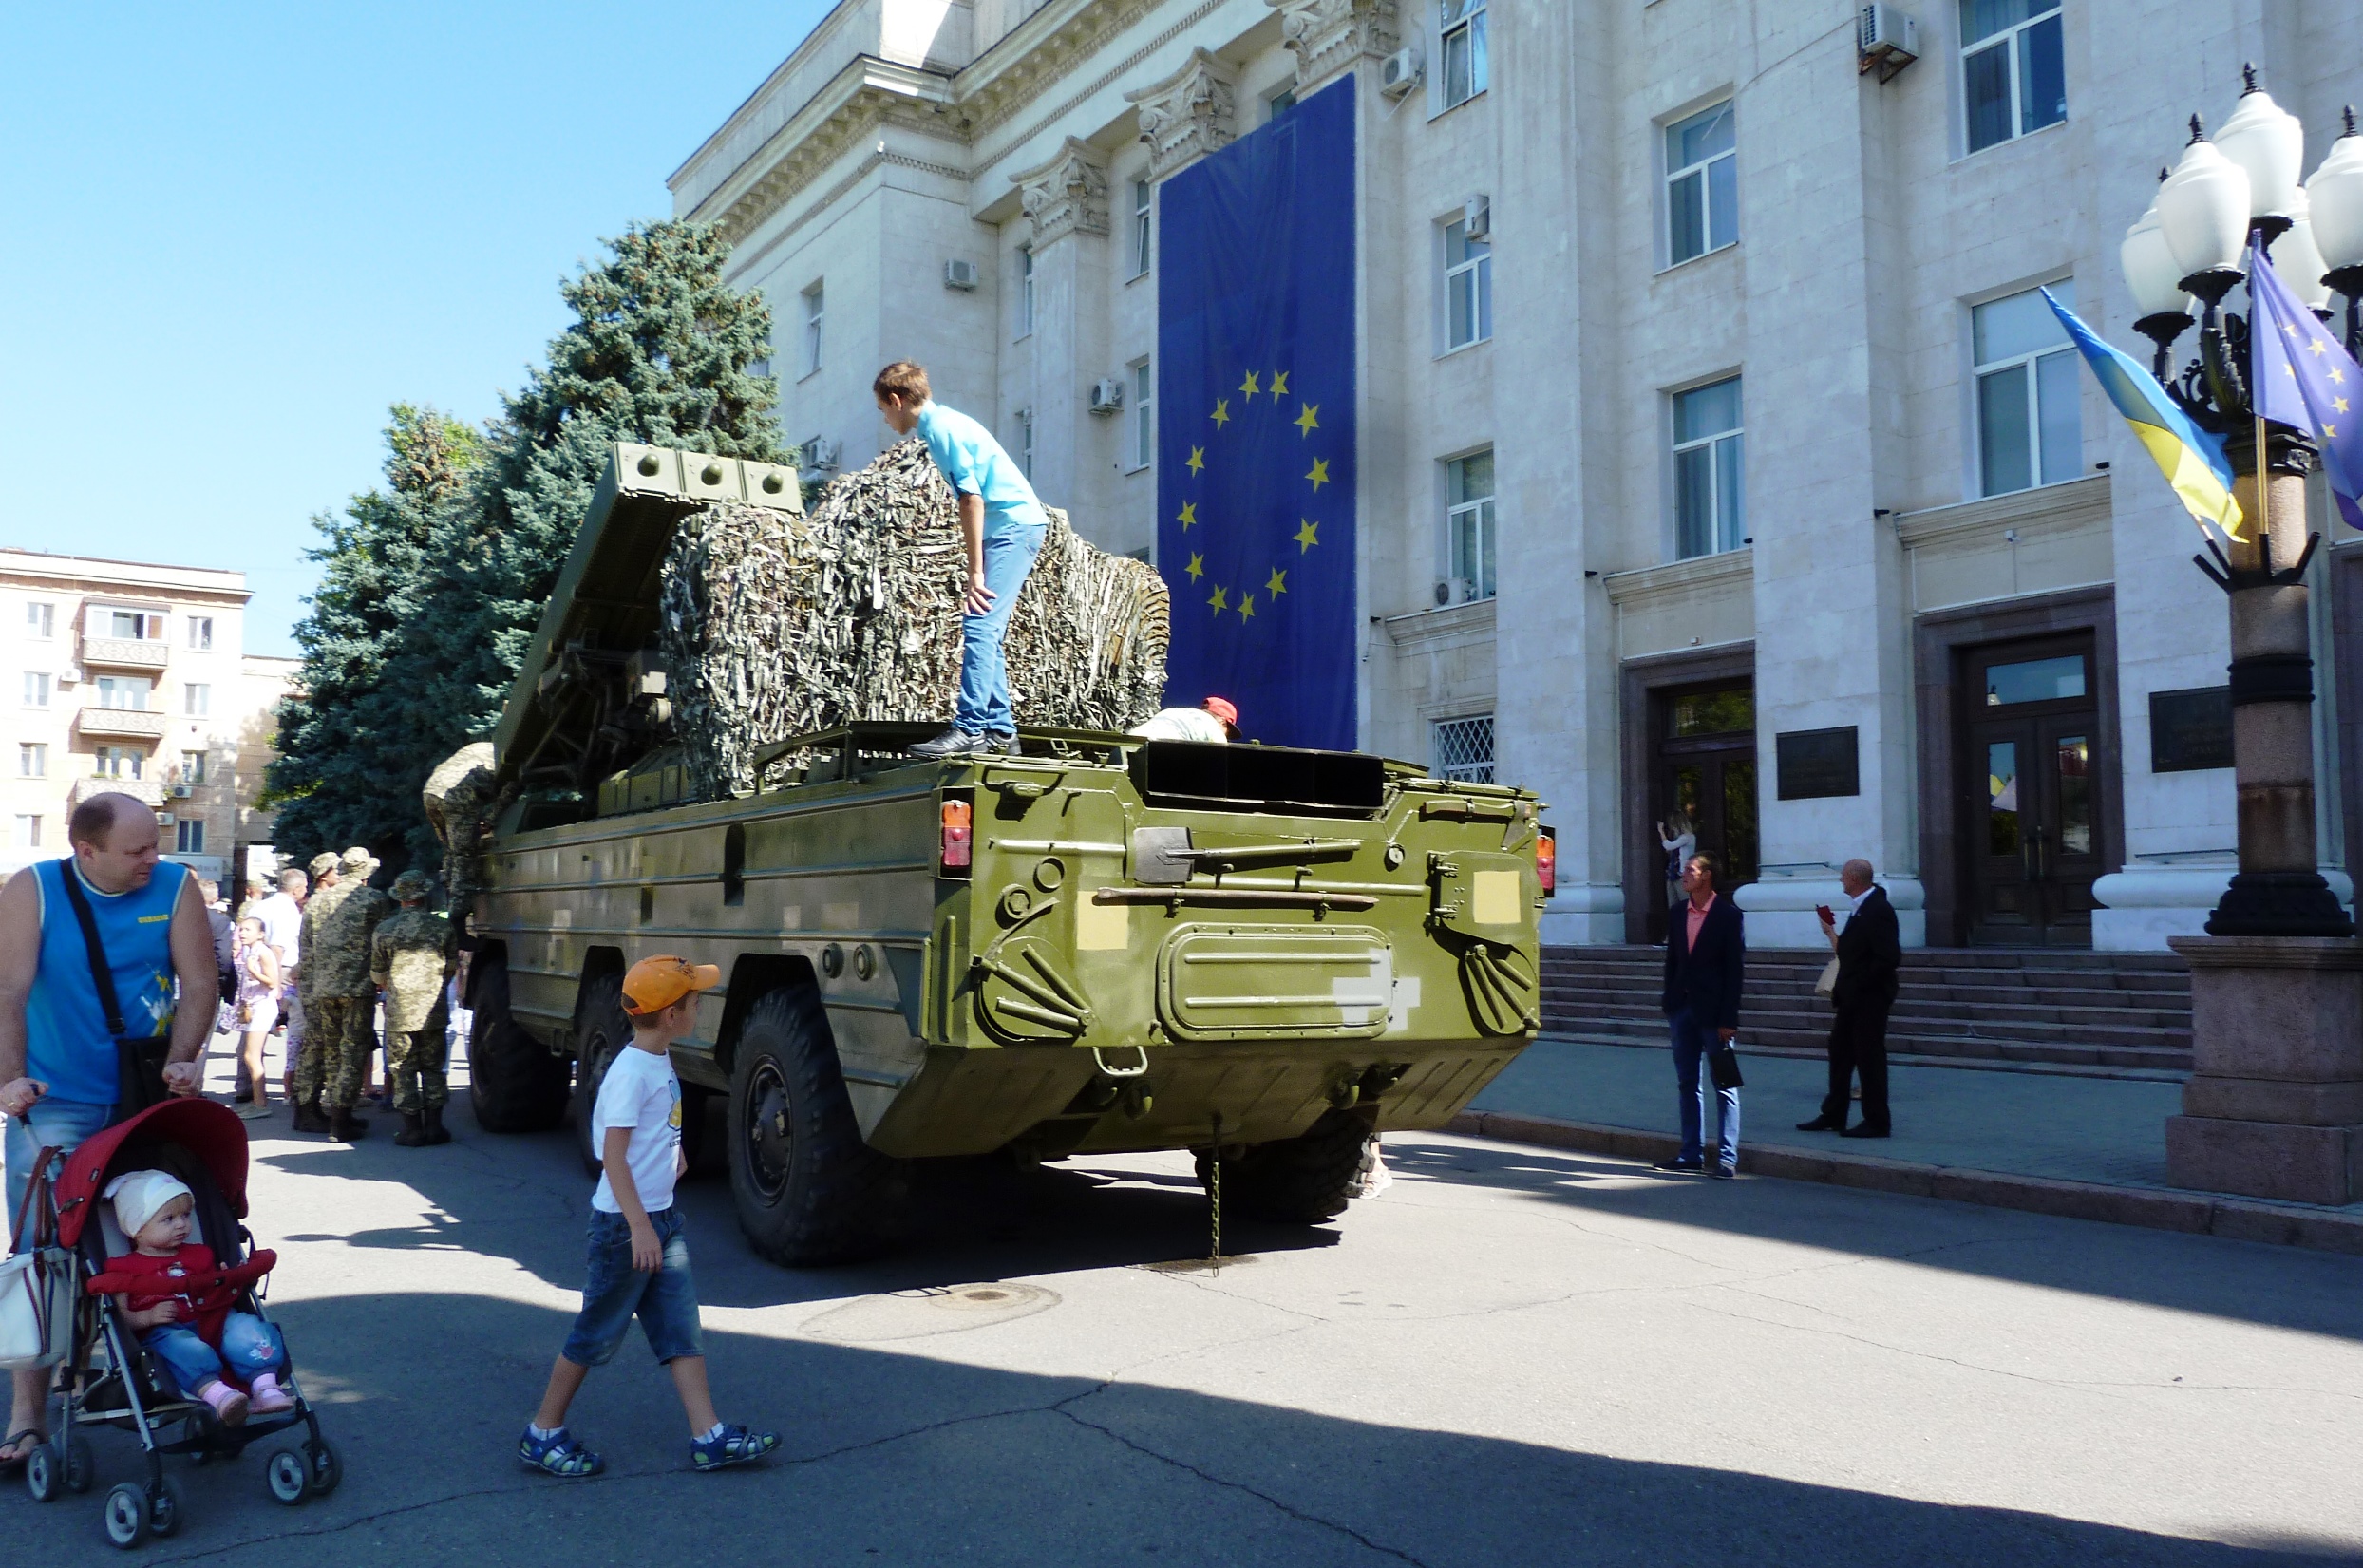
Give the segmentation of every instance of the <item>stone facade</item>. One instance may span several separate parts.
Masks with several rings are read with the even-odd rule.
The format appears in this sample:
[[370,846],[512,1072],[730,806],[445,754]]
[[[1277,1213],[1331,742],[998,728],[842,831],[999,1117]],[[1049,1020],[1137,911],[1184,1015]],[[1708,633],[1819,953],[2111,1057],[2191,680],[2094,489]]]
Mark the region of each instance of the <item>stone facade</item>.
[[[2308,127],[2310,168],[2363,82],[2363,10],[2325,0],[2070,0],[2057,20],[2066,117],[1972,152],[1959,7],[1916,5],[1922,57],[1891,77],[1858,70],[1851,0],[1488,0],[1484,71],[1468,66],[1464,6],[1396,0],[847,0],[672,177],[676,209],[733,236],[732,279],[766,291],[781,322],[784,435],[836,443],[848,467],[880,448],[868,378],[898,356],[926,363],[944,400],[987,421],[1090,537],[1117,551],[1154,549],[1155,472],[1139,446],[1137,373],[1156,349],[1155,185],[1349,70],[1359,75],[1362,745],[1432,761],[1441,724],[1489,714],[1497,776],[1539,788],[1560,835],[1551,940],[1643,938],[1664,899],[1654,821],[1681,788],[1685,693],[1738,682],[1753,727],[1714,757],[1754,942],[1808,946],[1843,859],[1870,857],[1915,938],[2012,940],[2013,900],[2051,900],[2029,939],[2153,949],[2198,928],[2231,870],[2235,804],[2228,767],[2153,767],[2152,704],[2224,683],[2224,604],[2188,560],[2196,540],[2147,459],[2080,370],[2042,484],[1985,494],[1976,308],[2064,281],[2088,322],[2143,356],[2116,252],[2190,110],[2228,114],[2245,58]],[[1983,764],[1995,742],[1972,683],[2003,650],[2084,660],[2086,714],[2025,732],[2082,817],[2002,853],[1988,818],[2016,794]],[[2363,727],[2354,717],[2363,560],[2354,538],[2331,538],[2317,564],[2321,854],[2341,893]],[[1736,376],[1738,502],[1724,549],[1686,558],[1676,420],[1683,393]],[[1734,129],[1704,254],[1676,256],[1672,127],[1728,104]],[[1469,592],[1449,546],[1456,460],[1489,455],[1495,593]],[[1455,331],[1453,223],[1485,214],[1491,331]],[[1782,788],[1787,748],[1843,740],[1852,794]],[[787,343],[815,288],[828,302],[817,356]],[[1093,413],[1089,389],[1106,379],[1126,388],[1122,409]],[[1399,94],[1380,89],[1397,49],[1414,66]],[[974,288],[947,282],[949,261],[974,266]]]

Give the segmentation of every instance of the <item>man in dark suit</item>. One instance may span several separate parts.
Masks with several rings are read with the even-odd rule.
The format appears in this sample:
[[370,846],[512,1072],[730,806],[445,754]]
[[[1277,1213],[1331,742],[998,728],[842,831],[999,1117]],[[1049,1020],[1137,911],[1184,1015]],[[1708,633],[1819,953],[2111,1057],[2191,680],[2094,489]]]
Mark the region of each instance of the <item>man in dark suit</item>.
[[[1678,1156],[1658,1165],[1663,1170],[1696,1172],[1704,1170],[1702,1065],[1711,1052],[1727,1048],[1736,1034],[1745,956],[1742,915],[1735,905],[1714,892],[1714,858],[1702,852],[1686,862],[1680,883],[1688,900],[1671,912],[1661,1006],[1670,1023],[1680,1097],[1682,1142]],[[1740,1116],[1738,1089],[1716,1089],[1719,1109],[1718,1155],[1713,1174],[1726,1180],[1736,1174]]]
[[[1885,1138],[1891,1135],[1884,1036],[1888,1015],[1899,990],[1900,953],[1899,919],[1884,891],[1874,883],[1874,869],[1867,860],[1855,859],[1841,868],[1842,885],[1853,903],[1843,932],[1836,930],[1833,911],[1823,911],[1823,927],[1836,953],[1839,969],[1831,997],[1837,1012],[1828,1040],[1828,1090],[1817,1119],[1798,1124],[1801,1131],[1836,1131],[1848,1138]],[[1852,1079],[1860,1075],[1862,1119],[1854,1128],[1845,1126]]]

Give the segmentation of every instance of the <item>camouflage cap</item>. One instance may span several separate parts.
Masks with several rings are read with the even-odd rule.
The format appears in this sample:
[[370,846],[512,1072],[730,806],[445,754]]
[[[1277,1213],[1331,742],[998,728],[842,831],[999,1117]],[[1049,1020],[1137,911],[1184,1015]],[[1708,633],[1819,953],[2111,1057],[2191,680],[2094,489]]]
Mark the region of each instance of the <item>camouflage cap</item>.
[[339,863],[339,857],[333,852],[325,851],[312,858],[309,863],[310,874],[315,878],[336,869]]
[[348,872],[362,872],[377,866],[381,862],[364,847],[354,846],[345,851],[340,860],[340,870]]
[[399,900],[423,899],[432,889],[432,879],[424,873],[415,869],[409,869],[401,873],[392,882],[390,892]]

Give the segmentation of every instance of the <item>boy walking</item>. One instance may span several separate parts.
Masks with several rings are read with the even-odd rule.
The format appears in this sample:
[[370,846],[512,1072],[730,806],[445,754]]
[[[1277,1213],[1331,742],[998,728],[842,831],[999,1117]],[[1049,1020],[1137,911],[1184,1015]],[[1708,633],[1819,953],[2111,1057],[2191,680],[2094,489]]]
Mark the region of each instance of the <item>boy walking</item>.
[[566,1431],[565,1416],[590,1368],[612,1360],[636,1313],[655,1358],[670,1369],[691,1429],[691,1458],[696,1469],[714,1469],[758,1458],[779,1446],[778,1435],[721,1423],[710,1400],[684,1225],[671,1199],[684,1164],[679,1149],[683,1096],[669,1059],[669,1046],[692,1030],[699,993],[720,982],[719,968],[662,954],[638,961],[626,974],[622,989],[634,1037],[610,1066],[593,1113],[604,1170],[593,1199],[587,1275],[581,1311],[556,1362],[539,1409],[520,1439],[519,1457],[526,1466],[567,1478],[597,1475],[605,1463]]

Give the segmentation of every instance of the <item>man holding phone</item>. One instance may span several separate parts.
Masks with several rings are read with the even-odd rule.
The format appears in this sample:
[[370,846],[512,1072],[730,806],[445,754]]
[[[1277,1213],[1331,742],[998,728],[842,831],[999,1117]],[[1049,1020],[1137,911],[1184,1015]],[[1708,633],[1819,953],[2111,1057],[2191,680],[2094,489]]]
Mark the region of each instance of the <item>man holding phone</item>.
[[[1872,863],[1858,857],[1841,869],[1841,883],[1850,901],[1846,926],[1840,932],[1833,909],[1823,905],[1817,910],[1825,936],[1837,956],[1838,973],[1831,997],[1837,1011],[1828,1040],[1828,1088],[1819,1117],[1798,1124],[1800,1131],[1834,1131],[1847,1138],[1891,1137],[1884,1035],[1888,1017],[1900,986],[1900,921],[1885,893],[1875,882]],[[1845,1125],[1852,1084],[1860,1076],[1862,1114],[1857,1126]]]

